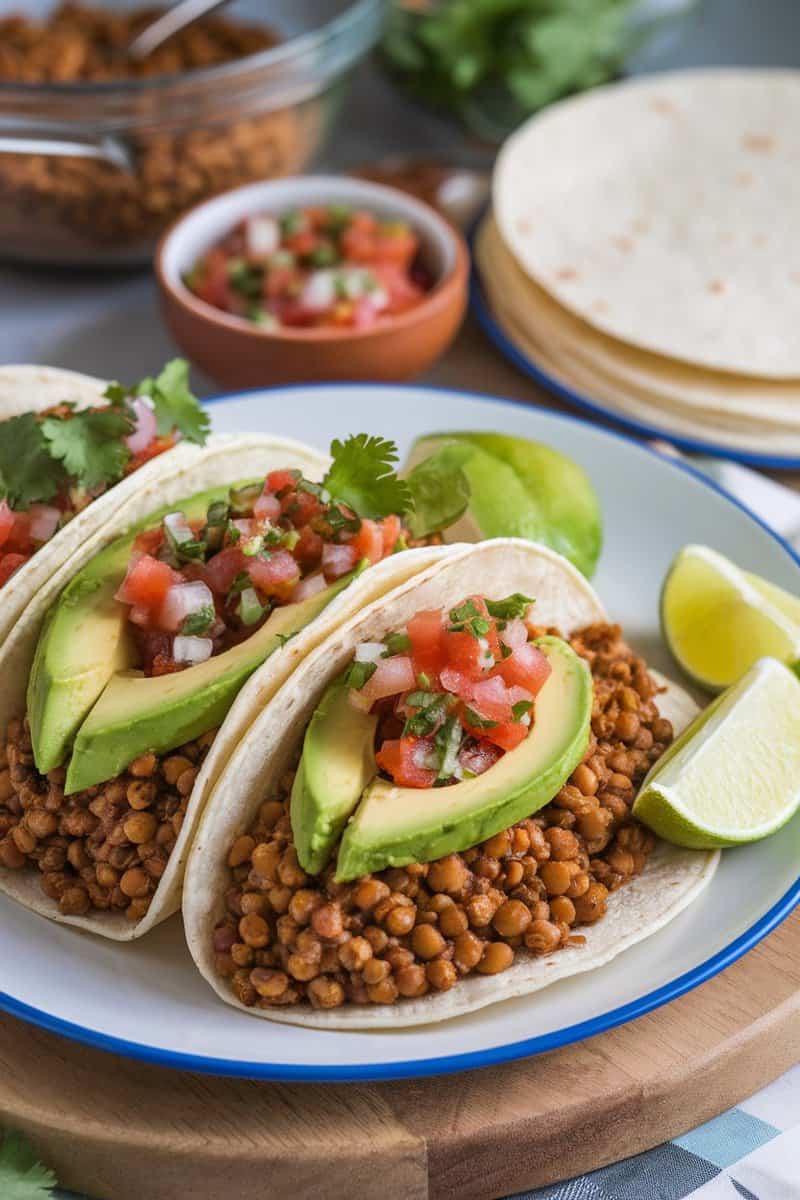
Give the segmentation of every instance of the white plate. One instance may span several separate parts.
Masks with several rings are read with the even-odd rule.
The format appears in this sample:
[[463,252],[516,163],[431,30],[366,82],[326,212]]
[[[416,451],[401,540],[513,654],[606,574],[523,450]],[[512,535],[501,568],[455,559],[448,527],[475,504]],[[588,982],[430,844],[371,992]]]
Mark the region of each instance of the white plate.
[[[135,944],[115,944],[44,920],[4,899],[0,900],[0,1005],[10,1012],[72,1038],[135,1057],[188,1069],[256,1077],[312,1080],[386,1078],[439,1073],[500,1062],[562,1045],[627,1021],[687,991],[723,969],[762,938],[790,912],[800,896],[800,815],[777,836],[754,846],[726,852],[710,890],[673,924],[591,975],[564,981],[533,997],[514,1000],[442,1024],[388,1033],[318,1032],[253,1019],[222,1004],[192,967],[177,917]],[[212,409],[215,430],[228,432],[254,429],[301,437],[325,449],[332,437],[363,430],[394,437],[403,453],[417,433],[456,428],[513,432],[547,442],[575,458],[589,473],[601,497],[607,542],[595,583],[609,610],[653,665],[671,669],[659,639],[657,605],[660,582],[674,553],[688,541],[705,542],[788,589],[800,592],[800,561],[753,516],[699,475],[622,437],[573,419],[532,408],[463,394],[419,388],[340,385],[255,392],[217,402]]]

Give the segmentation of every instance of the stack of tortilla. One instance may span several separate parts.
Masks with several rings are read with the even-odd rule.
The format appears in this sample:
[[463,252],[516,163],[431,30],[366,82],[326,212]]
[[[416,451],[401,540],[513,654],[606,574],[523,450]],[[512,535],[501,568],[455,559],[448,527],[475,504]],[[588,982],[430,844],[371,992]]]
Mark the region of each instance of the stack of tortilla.
[[714,70],[663,74],[606,87],[556,105],[525,124],[501,150],[493,177],[493,205],[476,238],[476,257],[486,299],[499,326],[524,357],[561,385],[617,414],[682,440],[712,443],[735,454],[800,458],[800,73],[791,71]]

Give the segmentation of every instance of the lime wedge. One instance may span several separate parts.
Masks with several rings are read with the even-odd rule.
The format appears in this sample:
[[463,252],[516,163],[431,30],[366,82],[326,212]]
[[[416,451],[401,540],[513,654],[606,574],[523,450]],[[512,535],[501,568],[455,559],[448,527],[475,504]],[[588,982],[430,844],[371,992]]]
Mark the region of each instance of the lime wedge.
[[602,521],[599,500],[589,478],[578,464],[552,447],[524,438],[500,433],[455,431],[426,435],[415,442],[406,468],[410,469],[435,454],[459,464],[469,482],[470,504],[460,520],[444,532],[445,541],[476,541],[496,537],[515,536],[544,543],[571,560],[588,578],[593,574],[602,547]]
[[718,698],[680,736],[646,778],[633,807],[634,816],[669,842],[693,849],[713,849],[760,840],[781,828],[800,807],[800,681],[793,671],[773,658],[764,658],[755,663],[739,682]]
[[769,655],[791,665],[800,661],[800,601],[769,582],[744,571],[722,555],[703,545],[688,545],[674,558],[661,592],[661,630],[673,655],[688,675],[705,688],[717,692],[739,679],[758,658]]

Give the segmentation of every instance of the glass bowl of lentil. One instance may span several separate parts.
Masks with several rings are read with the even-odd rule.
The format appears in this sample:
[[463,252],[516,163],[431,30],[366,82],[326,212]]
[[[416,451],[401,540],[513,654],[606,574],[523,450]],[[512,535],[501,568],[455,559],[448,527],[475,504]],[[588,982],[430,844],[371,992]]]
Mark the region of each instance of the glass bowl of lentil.
[[106,0],[101,10],[68,2],[55,9],[48,0],[34,0],[20,16],[16,0],[0,0],[0,258],[84,266],[134,265],[148,260],[159,236],[170,222],[197,202],[242,183],[293,174],[305,169],[320,149],[335,120],[349,73],[379,37],[386,0],[273,0],[266,14],[260,0],[233,0],[223,14],[192,27],[136,68],[128,63],[120,49],[153,12],[134,0]]

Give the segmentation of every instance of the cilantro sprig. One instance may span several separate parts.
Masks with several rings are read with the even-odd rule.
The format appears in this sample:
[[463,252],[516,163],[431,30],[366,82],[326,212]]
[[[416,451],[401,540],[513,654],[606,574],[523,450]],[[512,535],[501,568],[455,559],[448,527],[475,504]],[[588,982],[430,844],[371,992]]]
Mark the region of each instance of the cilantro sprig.
[[403,515],[413,509],[413,497],[408,484],[398,477],[393,467],[398,458],[397,448],[393,441],[363,433],[349,436],[344,442],[336,438],[331,445],[332,465],[325,476],[322,485],[332,499],[344,503],[361,517],[377,519],[393,514]]
[[5,1200],[48,1200],[58,1183],[54,1173],[40,1162],[33,1148],[22,1135],[14,1131],[6,1130],[0,1148],[0,1196]]
[[486,599],[486,607],[491,616],[500,620],[510,620],[524,617],[530,607],[534,603],[534,599],[517,592],[501,600],[495,601]]
[[105,391],[106,407],[79,409],[70,401],[63,402],[64,415],[37,415],[29,412],[0,422],[0,494],[15,510],[23,510],[35,503],[49,501],[70,486],[89,492],[118,482],[123,476],[132,456],[125,439],[134,432],[136,420],[129,398],[134,395],[149,397],[155,412],[158,434],[162,436],[177,429],[187,441],[203,443],[208,432],[209,419],[188,387],[188,366],[184,360],[176,359],[166,365],[157,377],[146,379],[131,389],[112,382]]

